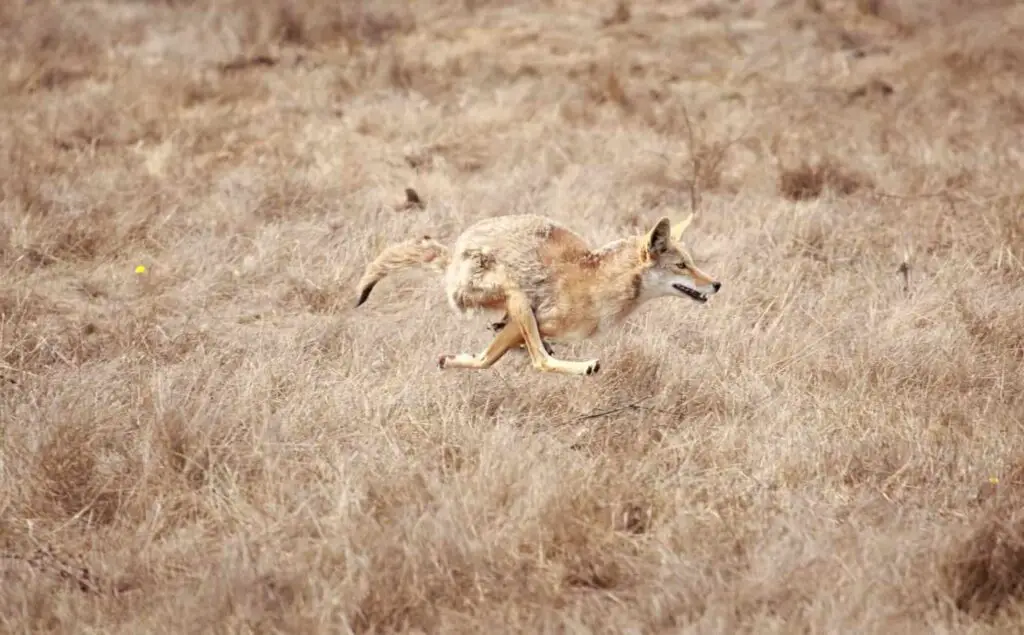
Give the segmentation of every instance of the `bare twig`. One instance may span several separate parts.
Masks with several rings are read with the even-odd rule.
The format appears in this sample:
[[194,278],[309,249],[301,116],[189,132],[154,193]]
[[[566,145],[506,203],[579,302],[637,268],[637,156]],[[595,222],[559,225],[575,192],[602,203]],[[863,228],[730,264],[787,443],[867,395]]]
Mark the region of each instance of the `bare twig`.
[[686,128],[688,148],[691,162],[691,176],[689,187],[691,210],[695,215],[698,212],[700,195],[697,184],[701,171],[701,159],[700,155],[696,150],[693,127],[685,103],[681,107],[683,118]]
[[709,179],[713,175],[717,173],[730,148],[746,136],[746,131],[753,122],[748,122],[747,127],[739,134],[723,143],[716,143],[712,148],[706,145],[702,139],[698,139],[694,126],[685,104],[680,107],[686,130],[688,150],[691,167],[691,172],[688,186],[691,212],[697,214],[702,203],[701,185],[706,186]]
[[943,190],[912,195],[895,194],[872,189],[870,193],[880,198],[888,198],[900,200],[917,200],[933,198],[937,198],[941,199],[949,205],[950,211],[955,214],[958,212],[957,203],[962,201],[962,199],[957,198],[948,190]]
[[613,408],[596,412],[590,413],[576,417],[573,421],[587,420],[601,417],[632,409],[638,409],[641,402],[649,400],[652,396],[648,396],[640,399],[634,402]]
[[87,567],[76,567],[67,563],[56,555],[49,546],[37,546],[36,550],[29,556],[13,553],[0,553],[0,559],[20,561],[31,567],[44,572],[48,570],[56,573],[60,578],[73,581],[82,592],[98,593],[100,588]]
[[636,411],[643,411],[660,413],[664,414],[683,415],[683,411],[665,409],[640,405],[640,404],[651,399],[656,395],[650,395],[629,403],[607,409],[589,413],[575,417],[568,422],[574,422],[598,418],[629,410]]

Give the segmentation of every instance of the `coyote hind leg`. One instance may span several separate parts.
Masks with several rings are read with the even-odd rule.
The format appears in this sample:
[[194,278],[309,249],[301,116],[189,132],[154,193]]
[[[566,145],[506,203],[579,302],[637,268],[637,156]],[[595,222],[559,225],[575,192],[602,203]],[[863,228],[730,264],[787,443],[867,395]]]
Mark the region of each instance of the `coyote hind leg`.
[[546,349],[540,335],[537,320],[526,296],[521,291],[513,291],[508,294],[506,302],[509,319],[507,329],[511,327],[519,329],[531,358],[534,367],[543,372],[554,372],[572,375],[591,375],[597,373],[600,368],[599,360],[575,361],[564,360],[553,357]]
[[[497,333],[498,332],[505,328],[509,321],[509,317],[507,313],[500,320],[492,323],[488,326],[489,330]],[[554,356],[554,351],[550,344],[545,340],[542,339],[541,341],[544,349],[549,356]],[[525,343],[520,344],[520,346],[525,349],[526,348]]]
[[438,362],[439,369],[454,368],[477,369],[488,369],[501,358],[509,350],[522,342],[522,335],[518,327],[514,324],[509,324],[501,329],[486,349],[478,355],[461,354],[441,356]]

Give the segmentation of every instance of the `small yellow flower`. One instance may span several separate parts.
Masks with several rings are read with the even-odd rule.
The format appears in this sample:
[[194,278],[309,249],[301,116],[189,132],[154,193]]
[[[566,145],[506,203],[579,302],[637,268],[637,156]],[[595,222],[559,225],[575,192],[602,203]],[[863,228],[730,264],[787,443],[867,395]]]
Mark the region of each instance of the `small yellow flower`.
[[993,476],[989,478],[989,483],[994,484],[992,485],[998,484],[999,481],[997,477]]
[[146,268],[145,266],[140,264],[140,265],[136,266],[135,269],[135,273],[138,274],[142,274],[146,273]]

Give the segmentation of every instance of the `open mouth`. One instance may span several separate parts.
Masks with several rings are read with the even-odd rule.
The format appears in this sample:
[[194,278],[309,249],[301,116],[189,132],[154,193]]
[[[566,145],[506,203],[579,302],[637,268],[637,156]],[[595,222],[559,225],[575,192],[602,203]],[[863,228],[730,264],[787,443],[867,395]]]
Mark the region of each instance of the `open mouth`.
[[679,284],[673,284],[673,288],[688,296],[697,302],[704,303],[708,301],[708,296],[705,294],[694,290]]

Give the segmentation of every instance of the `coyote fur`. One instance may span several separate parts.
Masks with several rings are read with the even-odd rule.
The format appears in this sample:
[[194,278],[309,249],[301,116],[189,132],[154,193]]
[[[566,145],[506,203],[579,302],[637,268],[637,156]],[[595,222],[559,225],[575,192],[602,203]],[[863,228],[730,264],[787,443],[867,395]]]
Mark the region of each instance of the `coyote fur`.
[[447,300],[453,310],[464,315],[487,311],[505,314],[490,326],[496,333],[488,347],[479,354],[442,355],[438,362],[440,368],[488,369],[511,349],[525,346],[534,367],[540,371],[588,376],[600,370],[599,360],[573,361],[556,358],[547,342],[565,342],[585,340],[620,322],[645,301],[664,296],[687,297],[702,304],[721,289],[721,283],[698,268],[680,238],[694,217],[692,213],[673,227],[668,217],[661,218],[648,232],[613,241],[596,249],[568,228],[548,218],[531,214],[498,216],[481,220],[466,229],[450,249],[428,236],[391,245],[368,264],[358,284],[358,307],[365,303],[373,289],[385,276],[413,267],[425,268],[444,275]]

